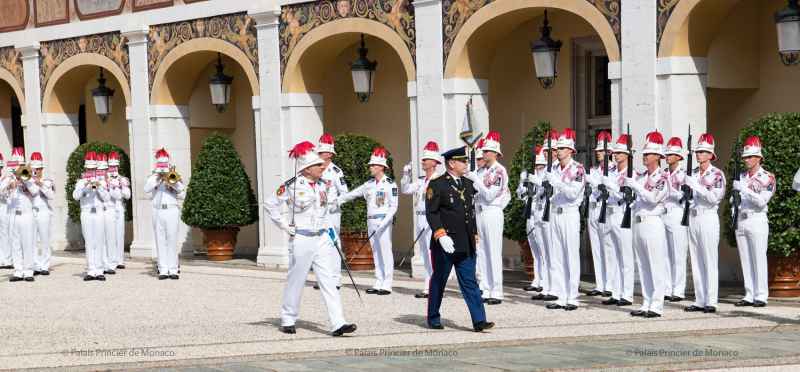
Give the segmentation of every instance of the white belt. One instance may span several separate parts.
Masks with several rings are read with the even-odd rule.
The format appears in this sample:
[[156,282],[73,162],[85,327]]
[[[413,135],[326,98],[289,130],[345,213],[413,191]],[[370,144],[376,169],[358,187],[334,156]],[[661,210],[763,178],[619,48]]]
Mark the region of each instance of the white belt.
[[300,235],[308,237],[314,237],[323,235],[327,230],[323,229],[317,230],[302,229],[298,229],[294,232],[298,235]]
[[371,215],[366,218],[370,219],[381,219],[385,217],[387,215],[385,214],[374,214],[376,215]]
[[426,215],[426,211],[416,211],[415,214],[419,216],[424,216]]
[[717,210],[716,209],[698,208],[693,208],[690,212],[692,216],[696,216],[708,214],[716,214]]
[[553,211],[557,214],[564,214],[572,212],[573,213],[577,213],[579,212],[577,207],[555,207]]
[[635,218],[636,223],[652,222],[656,221],[661,222],[661,216],[659,215],[637,215]]
[[744,220],[753,218],[758,217],[762,217],[766,218],[768,213],[764,212],[740,212],[739,217],[740,220]]
[[173,207],[177,207],[177,205],[173,204],[161,204],[159,205],[155,205],[154,208],[164,210],[169,209]]

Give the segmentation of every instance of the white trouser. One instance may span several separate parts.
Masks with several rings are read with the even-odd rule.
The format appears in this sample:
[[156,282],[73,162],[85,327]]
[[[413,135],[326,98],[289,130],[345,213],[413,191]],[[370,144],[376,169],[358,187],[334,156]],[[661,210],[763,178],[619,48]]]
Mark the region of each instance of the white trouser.
[[112,250],[113,254],[111,255],[112,259],[113,267],[111,268],[116,268],[116,266],[124,264],[124,256],[125,234],[125,211],[124,207],[122,208],[116,208],[115,211],[116,247]]
[[294,326],[299,314],[301,297],[309,271],[312,267],[319,285],[328,314],[332,332],[346,324],[344,317],[339,292],[336,288],[337,283],[333,280],[333,271],[330,266],[330,250],[335,249],[327,233],[316,237],[304,236],[299,234],[290,239],[291,252],[293,264],[289,269],[283,295],[283,303],[281,307],[281,326]]
[[114,270],[116,267],[117,231],[116,220],[117,215],[115,207],[107,207],[103,213],[105,244],[102,257],[103,270]]
[[424,279],[424,286],[423,293],[429,293],[430,284],[430,280],[433,273],[432,261],[431,260],[430,245],[432,232],[427,223],[424,216],[418,216],[419,222],[416,227],[415,232],[415,238],[419,235],[417,242],[419,249],[419,254],[422,259],[425,272]]
[[[634,244],[638,260],[637,259],[643,298],[643,303],[640,310],[663,314],[665,287],[665,266],[662,261],[665,254],[665,230],[661,216],[642,216],[640,217],[633,217],[634,221],[633,226]],[[641,218],[641,222],[637,221]]]
[[475,252],[476,258],[476,280],[478,284],[481,291],[483,291],[483,287],[480,286],[486,275],[486,259],[483,251],[481,248],[480,242],[484,241],[485,237],[485,233],[482,224],[481,213],[476,212],[476,228],[478,236],[479,242],[476,246]]
[[543,237],[538,223],[532,218],[529,218],[526,224],[526,233],[528,233],[527,239],[529,244],[534,262],[534,277],[530,286],[543,288],[547,287],[547,276],[548,265],[546,265],[546,250],[545,250]]
[[38,271],[49,271],[51,260],[51,254],[52,252],[50,238],[50,228],[52,213],[47,207],[40,207],[39,211],[34,211],[35,228],[34,261],[34,269]]
[[692,213],[689,224],[690,252],[695,298],[694,306],[702,307],[716,307],[718,302],[718,256],[719,234],[719,218],[715,210],[704,210],[696,216]]
[[665,295],[678,296],[676,297],[685,298],[686,276],[686,266],[688,246],[688,227],[680,225],[683,213],[683,208],[671,208],[662,218],[665,226],[666,246],[665,291]]
[[767,302],[768,292],[767,253],[769,230],[768,219],[766,213],[754,213],[743,220],[743,212],[738,220],[738,228],[736,231],[736,239],[742,265],[745,289],[745,295],[744,300],[749,302],[758,301]]
[[[330,267],[332,271],[333,279],[337,285],[341,285],[342,271],[342,265],[341,258],[339,254],[336,249],[328,251],[331,266]],[[342,248],[341,240],[339,237],[340,232],[341,220],[341,213],[332,213],[328,215],[329,220],[335,231],[338,242],[337,242],[340,249]]]
[[559,213],[559,207],[552,206],[550,218],[553,226],[552,237],[553,249],[551,256],[551,262],[554,268],[552,272],[554,276],[552,279],[559,297],[556,303],[562,306],[569,304],[578,306],[578,301],[580,278],[580,214],[577,207],[565,208]]
[[535,241],[540,242],[542,249],[541,251],[543,256],[542,279],[540,283],[543,289],[541,293],[545,295],[559,295],[553,289],[553,281],[554,279],[552,275],[553,271],[552,258],[552,223],[542,221],[537,224],[536,231],[537,236]]
[[12,211],[10,215],[9,223],[11,227],[10,231],[11,239],[11,248],[14,271],[13,275],[17,277],[32,277],[34,269],[34,221],[33,214],[29,211],[23,211],[19,214]]
[[85,244],[85,254],[87,262],[87,276],[97,276],[103,274],[102,254],[104,245],[103,243],[105,238],[104,231],[103,212],[102,207],[97,207],[93,213],[89,208],[82,209],[81,214],[81,226]]
[[157,208],[153,210],[153,223],[158,263],[158,269],[159,275],[178,275],[178,261],[177,242],[178,224],[180,217],[180,210],[174,205],[165,209]]
[[483,298],[503,299],[503,271],[502,252],[504,219],[503,210],[498,207],[483,207],[480,213],[481,216],[480,221],[482,234],[480,236],[479,249],[482,253],[483,258],[481,263],[483,274],[479,283]]
[[595,280],[595,290],[604,292],[610,290],[610,286],[608,280],[608,268],[606,265],[605,245],[603,241],[605,235],[602,230],[606,228],[605,224],[599,224],[598,220],[600,213],[600,203],[590,203],[596,206],[589,209],[588,222],[588,232],[591,248],[594,272]]
[[9,222],[10,216],[8,215],[7,204],[5,203],[0,203],[0,266],[7,266],[12,265],[11,242],[9,235],[10,227]]
[[[392,291],[392,285],[394,264],[394,260],[392,248],[392,224],[390,224],[374,234],[370,241],[372,247],[376,281],[373,288],[377,290],[383,290]],[[370,235],[377,228],[382,219],[370,219],[368,222],[368,230]]]
[[623,217],[624,211],[623,207],[614,207],[613,209],[609,206],[607,213],[606,226],[607,234],[604,243],[607,248],[606,250],[609,254],[609,267],[613,274],[609,276],[611,285],[612,298],[619,300],[623,299],[629,301],[633,302],[634,278],[634,256],[632,244],[632,234],[631,229],[625,229],[621,228],[621,222]]

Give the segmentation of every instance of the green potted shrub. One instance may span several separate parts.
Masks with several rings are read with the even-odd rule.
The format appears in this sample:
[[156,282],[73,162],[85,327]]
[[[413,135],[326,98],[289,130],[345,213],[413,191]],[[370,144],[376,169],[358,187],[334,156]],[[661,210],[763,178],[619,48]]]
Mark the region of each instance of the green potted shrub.
[[[85,153],[90,151],[108,153],[115,150],[120,156],[119,174],[130,179],[130,163],[128,155],[118,146],[102,142],[88,142],[77,147],[70,155],[67,162],[67,179],[65,187],[69,219],[75,223],[80,224],[80,204],[72,198],[72,194],[77,181],[84,172],[84,161]],[[126,212],[125,221],[132,221],[132,205],[130,199],[126,201]]]
[[193,169],[182,211],[182,221],[188,225],[202,230],[209,260],[216,261],[230,260],[233,256],[237,237],[240,227],[252,224],[258,220],[258,203],[251,186],[250,180],[231,141],[225,136],[215,133],[205,140]]
[[503,233],[505,238],[518,242],[520,246],[520,252],[523,264],[526,272],[529,276],[533,276],[533,259],[528,240],[526,236],[527,230],[526,222],[524,216],[525,204],[515,196],[515,192],[519,184],[519,176],[524,169],[533,174],[534,168],[533,163],[534,157],[533,150],[535,145],[543,143],[545,136],[550,130],[551,126],[549,122],[544,121],[540,121],[532,128],[528,132],[514,154],[509,170],[509,188],[512,194],[512,200],[504,211],[504,229]]
[[[800,162],[800,113],[772,113],[753,121],[742,129],[736,141],[737,149],[748,136],[756,135],[762,140],[764,158],[762,164],[766,170],[774,174],[777,182],[776,190],[768,206],[769,231],[768,250],[769,291],[771,296],[782,297],[791,297],[800,296],[800,288],[797,284],[800,280],[800,223],[800,195],[791,188],[793,177]],[[732,153],[726,168],[727,172],[727,193],[723,211],[723,221],[726,237],[731,246],[737,246],[732,225],[732,217],[730,199],[732,185],[734,162],[739,162],[739,169],[744,170],[744,166],[738,154]]]
[[[367,240],[367,212],[365,199],[359,198],[342,205],[341,232],[342,247],[353,270],[369,270],[374,269],[372,258],[372,251]],[[337,154],[333,161],[342,169],[348,186],[351,190],[361,185],[371,178],[367,164],[374,148],[382,145],[370,137],[352,134],[342,134],[335,137]],[[391,153],[386,160],[389,167],[386,172],[386,176],[394,179],[393,172],[393,161]]]

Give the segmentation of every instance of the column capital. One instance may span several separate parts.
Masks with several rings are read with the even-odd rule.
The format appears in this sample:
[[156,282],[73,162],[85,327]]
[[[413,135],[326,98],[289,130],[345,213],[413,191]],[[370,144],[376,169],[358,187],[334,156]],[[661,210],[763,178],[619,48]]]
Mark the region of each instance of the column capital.
[[281,11],[278,7],[277,9],[264,9],[252,10],[248,12],[248,15],[255,20],[257,29],[266,27],[270,26],[274,26],[278,24],[280,19]]
[[121,35],[128,39],[127,44],[130,45],[134,45],[147,44],[148,40],[149,31],[149,27],[143,26],[138,26],[136,27],[122,30]]
[[22,61],[27,60],[40,57],[39,56],[40,45],[37,41],[36,43],[15,48],[22,54]]
[[656,66],[656,74],[659,75],[700,75],[707,74],[708,70],[708,63],[706,58],[687,56],[685,57],[674,57],[658,58]]

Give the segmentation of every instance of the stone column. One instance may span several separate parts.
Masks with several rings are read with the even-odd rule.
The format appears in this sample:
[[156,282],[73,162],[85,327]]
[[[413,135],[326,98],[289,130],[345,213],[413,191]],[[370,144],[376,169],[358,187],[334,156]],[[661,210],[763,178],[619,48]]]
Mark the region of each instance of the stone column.
[[[656,128],[656,9],[657,3],[653,1],[624,1],[621,6],[622,32],[621,38],[622,60],[621,76],[622,80],[621,90],[622,104],[620,129],[614,133],[615,137],[624,132],[626,125],[630,124],[634,148],[640,148],[646,134]],[[640,160],[634,160],[635,164],[641,164]],[[635,157],[641,158],[641,151]]]
[[442,21],[442,0],[418,0],[413,3],[415,15],[416,41],[416,92],[418,128],[421,140],[424,136],[425,141],[420,140],[412,153],[420,153],[421,147],[429,140],[435,140],[443,150],[459,145],[448,134],[445,115],[443,78],[444,80]]
[[[42,113],[40,122],[45,135],[43,141],[48,149],[47,153],[42,153],[45,159],[46,173],[57,184],[55,197],[51,204],[53,211],[51,227],[51,245],[54,250],[61,251],[70,248],[81,248],[82,234],[78,221],[70,221],[68,214],[67,199],[72,197],[66,194],[65,185],[67,178],[66,167],[69,156],[79,144],[78,124],[78,113]],[[35,151],[32,147],[27,153]]]
[[148,61],[148,28],[143,27],[124,31],[123,36],[127,38],[128,49],[129,53],[131,100],[128,104],[126,115],[128,122],[131,174],[132,207],[133,221],[132,228],[133,234],[130,249],[130,257],[152,257],[154,249],[154,239],[152,225],[152,205],[150,200],[143,191],[145,181],[150,175],[153,162],[153,146],[151,142],[151,125],[149,115],[149,84]]
[[688,127],[691,123],[694,140],[707,130],[707,63],[706,58],[686,57],[659,58],[657,67],[658,87],[658,126],[665,137],[665,141],[674,136],[682,138],[685,144],[688,132]]
[[25,113],[22,119],[22,125],[24,129],[24,134],[26,151],[26,155],[35,151],[40,151],[47,161],[48,155],[44,138],[44,133],[41,124],[41,99],[39,53],[39,46],[37,42],[36,44],[17,48],[21,53],[22,57],[23,71],[24,75]]
[[[622,99],[621,95],[622,91],[621,70],[621,62],[610,62],[608,65],[608,78],[611,82],[611,128],[613,133],[617,134],[624,130],[622,126],[621,119]],[[616,137],[612,140],[616,141]]]

